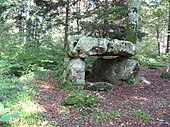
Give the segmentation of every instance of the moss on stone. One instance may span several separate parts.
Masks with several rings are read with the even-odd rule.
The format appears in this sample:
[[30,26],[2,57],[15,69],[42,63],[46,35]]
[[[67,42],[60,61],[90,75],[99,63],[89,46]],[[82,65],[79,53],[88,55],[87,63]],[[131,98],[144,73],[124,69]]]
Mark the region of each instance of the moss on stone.
[[78,108],[81,107],[90,107],[95,105],[96,103],[96,101],[91,94],[86,93],[82,92],[78,93],[76,93],[72,95],[66,97],[62,103],[62,105],[67,106],[73,106]]

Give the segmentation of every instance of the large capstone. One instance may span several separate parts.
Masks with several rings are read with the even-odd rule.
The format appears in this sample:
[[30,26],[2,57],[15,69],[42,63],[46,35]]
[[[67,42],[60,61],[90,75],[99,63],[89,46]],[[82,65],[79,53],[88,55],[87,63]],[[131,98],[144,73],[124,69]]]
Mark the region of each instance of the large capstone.
[[70,71],[69,76],[70,79],[73,84],[84,84],[85,82],[85,64],[84,60],[83,60],[79,58],[75,59],[70,60],[68,67],[68,68],[69,73]]
[[101,81],[109,82],[115,84],[120,84],[131,83],[133,82],[136,75],[139,69],[139,63],[136,61],[132,59],[128,59],[123,57],[118,57],[120,58],[110,59],[106,59],[100,58],[95,61],[93,65],[92,72],[93,75],[96,80]]
[[78,35],[76,35],[69,38],[68,53],[68,54],[70,57],[74,57],[85,58],[89,56],[123,56],[130,57],[135,55],[136,54],[135,49],[135,45],[132,43],[127,41],[114,39],[115,40],[110,41],[110,40],[103,38],[99,38],[89,37]]

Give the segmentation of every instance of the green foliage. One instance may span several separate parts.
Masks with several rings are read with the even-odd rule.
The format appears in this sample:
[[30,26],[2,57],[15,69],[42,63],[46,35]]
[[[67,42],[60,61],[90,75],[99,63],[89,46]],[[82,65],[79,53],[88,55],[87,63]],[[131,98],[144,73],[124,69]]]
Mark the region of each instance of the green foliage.
[[105,120],[109,120],[115,118],[115,117],[119,117],[121,116],[117,113],[113,111],[111,111],[107,112],[102,110],[103,109],[98,109],[98,112],[94,114],[94,118],[96,121],[101,122]]
[[[82,29],[80,30],[80,34],[81,32],[87,34],[91,36],[97,37],[101,37],[113,39],[124,39],[125,35],[125,28],[127,25],[127,20],[128,14],[127,16],[128,11],[128,7],[127,2],[117,1],[111,1],[113,2],[107,1],[93,1],[91,2],[95,5],[92,7],[90,7],[86,10],[81,9],[79,10],[86,13],[83,14],[82,12],[83,17],[79,17],[80,25]],[[84,16],[87,20],[87,21],[84,20]],[[89,6],[88,3],[87,6]],[[81,13],[80,14],[81,16]]]
[[[53,72],[58,81],[58,87],[63,88],[71,85],[69,83],[67,80],[63,80],[63,74],[67,66],[67,64],[65,61],[65,57],[67,57],[67,55],[64,50],[62,43],[63,42],[62,37],[56,37],[53,41],[51,33],[47,34],[42,37],[41,38],[41,43],[38,43],[34,40],[28,42],[24,42],[23,38],[25,37],[22,32],[12,33],[12,34],[5,31],[0,35],[0,41],[3,43],[0,43],[0,55],[1,53],[0,60],[0,74],[3,75],[14,75],[19,77],[23,75],[28,74],[33,72],[37,74],[41,74],[47,71]],[[5,28],[5,23],[0,29],[1,30],[2,28],[2,32]],[[10,26],[8,29],[12,28]]]
[[[53,71],[54,70],[57,68],[60,63],[58,62],[62,62],[64,56],[66,55],[63,55],[63,48],[62,48],[60,43],[59,42],[55,43],[50,38],[52,37],[49,35],[47,35],[42,38],[41,39],[42,44],[35,48],[32,44],[34,42],[28,42],[30,43],[23,44],[22,39],[20,36],[20,33],[12,33],[14,34],[6,33],[4,31],[4,33],[0,35],[0,41],[2,42],[0,45],[0,55],[1,53],[0,62],[0,73],[3,74],[9,74],[13,75],[20,76],[23,74],[26,74],[31,72],[32,71],[39,71],[39,67],[40,68]],[[62,40],[59,37],[58,40],[56,38],[55,42],[58,41]]]
[[139,61],[141,66],[143,67],[147,67],[153,69],[159,69],[161,67],[166,67],[166,66],[169,61],[169,55],[167,54],[163,55],[165,54],[157,56],[156,56],[153,58],[151,58],[145,54],[146,55],[139,55],[139,54],[134,57],[134,58]]
[[168,79],[170,80],[170,72],[162,72],[162,74],[160,76],[161,78]]
[[127,13],[126,15],[127,10],[127,6],[113,6],[115,7],[105,8],[101,8],[97,9],[98,13],[98,15],[99,19],[112,20],[117,20],[122,18],[123,16],[126,17]]
[[88,107],[83,107],[81,113],[80,111],[80,115],[84,116],[88,116],[88,115],[93,113],[93,112],[92,108]]
[[74,88],[74,87],[69,80],[68,76],[69,76],[66,71],[68,66],[69,60],[65,57],[67,57],[65,52],[62,50],[60,53],[61,55],[56,56],[58,59],[56,66],[56,70],[55,70],[54,74],[58,82],[58,86],[63,89],[66,90],[73,90]]
[[18,99],[20,99],[16,97],[17,93],[21,93],[23,92],[22,89],[23,91],[23,86],[16,77],[8,76],[2,76],[1,74],[0,79],[0,96],[3,97],[4,102],[5,100],[5,105],[7,105],[9,107],[13,106],[14,103],[18,102]]
[[129,27],[126,32],[126,36],[125,40],[129,41],[135,44],[137,39],[137,35],[135,31],[134,30],[134,26],[132,25],[127,26]]
[[148,121],[151,120],[151,116],[149,114],[139,110],[135,110],[128,112],[137,118],[140,119],[144,121]]
[[[146,0],[142,0],[141,2],[140,11],[139,21],[140,21],[139,25],[139,29],[145,33],[145,36],[143,37],[141,41],[142,43],[140,44],[141,48],[141,53],[139,53],[146,56],[144,57],[151,57],[156,56],[159,54],[159,50],[165,49],[161,47],[161,49],[159,48],[158,43],[162,44],[160,45],[165,45],[162,43],[165,43],[166,39],[165,40],[163,39],[165,34],[163,33],[167,32],[166,28],[168,23],[168,15],[169,5],[163,0],[161,0],[161,3],[163,4],[157,4],[153,3],[149,5],[150,4],[147,4]],[[163,31],[165,32],[162,32]],[[160,41],[161,40],[163,41]]]
[[88,107],[95,106],[97,102],[96,101],[91,94],[89,94],[84,92],[80,92],[78,93],[73,93],[73,95],[67,96],[62,103],[62,105],[67,106],[73,106],[77,108],[84,107]]
[[148,67],[152,69],[156,69],[160,67],[165,67],[167,65],[164,63],[160,62],[153,59],[149,59],[147,62]]
[[20,118],[19,114],[16,112],[9,113],[11,109],[9,108],[4,108],[4,106],[1,102],[0,105],[0,125],[2,121],[3,122],[4,122],[8,123],[12,117],[12,119],[16,119]]
[[163,62],[166,63],[170,62],[170,53],[165,53],[167,54],[163,54],[159,55],[156,57],[157,61]]
[[21,76],[23,71],[24,71],[24,66],[23,65],[18,63],[14,64],[11,63],[5,60],[0,60],[0,74],[2,75],[6,74],[5,75],[13,74],[11,75]]
[[[3,115],[5,116],[1,118],[4,120],[9,120],[9,118],[16,118],[18,113],[22,120],[17,122],[15,121],[9,121],[8,123],[9,125],[3,123],[2,122],[3,126],[8,126],[12,125],[14,127],[24,126],[26,125],[33,126],[35,123],[36,122],[40,120],[40,112],[36,110],[37,106],[35,103],[35,102],[32,97],[35,93],[35,90],[32,88],[36,87],[32,85],[32,79],[33,79],[32,75],[27,75],[19,77],[16,77],[7,75],[1,75],[0,78],[0,96],[2,99],[0,100],[5,106],[10,107],[11,110],[5,114]],[[1,127],[1,123],[0,125]]]

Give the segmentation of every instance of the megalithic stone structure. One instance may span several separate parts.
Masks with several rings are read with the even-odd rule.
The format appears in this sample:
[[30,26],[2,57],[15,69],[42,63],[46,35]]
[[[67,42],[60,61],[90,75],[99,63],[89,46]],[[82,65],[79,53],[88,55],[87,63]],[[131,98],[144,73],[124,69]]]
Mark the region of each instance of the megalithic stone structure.
[[[82,36],[72,36],[72,38],[69,38],[68,53],[70,60],[68,65],[68,69],[69,77],[72,83],[75,84],[84,84],[85,82],[85,58],[89,57],[90,56],[98,56],[103,59],[101,60],[98,60],[94,63],[93,68],[93,74],[96,79],[100,79],[105,80],[112,83],[120,83],[125,82],[131,78],[136,74],[139,69],[139,65],[137,61],[131,59],[131,57],[135,55],[136,54],[135,49],[136,49],[135,44],[131,43],[132,42],[122,40],[118,40],[116,39],[111,41],[104,38],[97,38]],[[119,58],[109,60],[105,59],[108,56],[116,56]],[[107,73],[107,71],[108,69],[110,73]],[[107,70],[103,70],[103,68],[107,69]],[[102,61],[102,65],[101,66],[101,61]],[[116,69],[114,67],[115,65]]]

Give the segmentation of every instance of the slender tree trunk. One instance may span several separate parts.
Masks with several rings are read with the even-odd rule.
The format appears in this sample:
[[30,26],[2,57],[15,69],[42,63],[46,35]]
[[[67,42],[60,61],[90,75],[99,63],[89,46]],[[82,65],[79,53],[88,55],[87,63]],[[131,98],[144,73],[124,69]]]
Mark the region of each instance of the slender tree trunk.
[[159,35],[159,29],[158,27],[156,31],[157,36],[157,40],[158,52],[159,56],[161,52],[160,50],[160,46]]
[[138,39],[138,9],[140,2],[140,0],[129,0],[128,5],[128,26],[126,34],[126,40],[130,41],[134,43],[136,43]]
[[80,23],[79,19],[80,21],[80,1],[78,1],[76,9],[77,12],[76,13],[77,20],[76,18],[77,26],[77,34],[81,33],[80,32],[80,26],[79,21]]
[[169,10],[169,14],[168,27],[168,31],[167,44],[166,53],[169,53],[170,41],[170,8]]
[[[102,32],[101,36],[104,38],[106,38],[108,33],[108,28],[107,28],[109,24],[107,19],[104,19],[103,23]],[[109,8],[108,1],[109,0],[105,0],[104,8],[106,9]]]
[[68,25],[69,21],[69,0],[67,0],[66,9],[66,15],[65,19],[66,17],[65,22],[65,33],[64,46],[65,50],[67,50],[68,40],[68,29],[69,23]]

